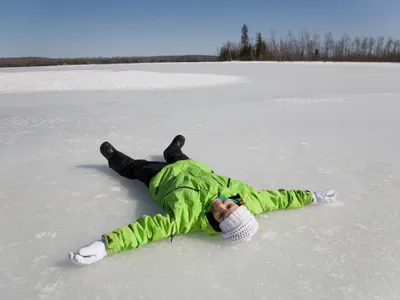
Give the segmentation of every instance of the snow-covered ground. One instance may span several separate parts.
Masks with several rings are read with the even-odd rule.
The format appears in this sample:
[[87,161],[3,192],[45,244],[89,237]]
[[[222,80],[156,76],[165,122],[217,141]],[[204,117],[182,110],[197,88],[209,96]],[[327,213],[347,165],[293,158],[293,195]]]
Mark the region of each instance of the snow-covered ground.
[[[309,63],[184,63],[178,64],[155,64],[57,67],[21,69],[0,69],[0,229],[0,289],[1,299],[335,299],[400,299],[400,200],[400,65],[391,64]],[[260,230],[250,243],[238,246],[227,244],[218,237],[192,234],[149,244],[137,250],[107,257],[99,263],[81,268],[70,263],[67,254],[99,238],[101,234],[127,224],[142,215],[161,212],[142,183],[126,180],[109,169],[99,151],[99,145],[106,139],[131,157],[163,161],[162,152],[177,133],[185,134],[187,140],[184,150],[190,157],[207,163],[217,172],[243,180],[258,188],[337,189],[340,206],[309,206],[299,210],[273,212],[259,216]]]

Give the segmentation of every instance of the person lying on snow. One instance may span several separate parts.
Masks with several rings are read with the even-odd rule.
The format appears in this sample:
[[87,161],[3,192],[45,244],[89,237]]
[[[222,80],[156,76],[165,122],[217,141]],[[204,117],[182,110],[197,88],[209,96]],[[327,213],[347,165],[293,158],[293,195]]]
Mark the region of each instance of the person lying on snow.
[[247,183],[228,177],[217,174],[205,164],[189,158],[181,150],[185,142],[185,136],[177,135],[163,153],[166,162],[156,162],[139,159],[133,159],[116,149],[107,141],[100,145],[100,152],[108,161],[109,167],[125,178],[140,180],[146,185],[155,201],[165,209],[166,213],[153,216],[144,215],[132,223],[102,235],[100,240],[80,249],[77,253],[69,252],[71,261],[79,265],[88,265],[101,260],[108,255],[138,248],[146,243],[153,242],[180,234],[200,231],[208,235],[221,235],[223,239],[232,242],[242,242],[249,241],[259,228],[255,216],[268,211],[299,208],[312,203],[325,203],[334,202],[336,198],[336,192],[332,190],[312,192],[308,190],[265,190],[257,191]]

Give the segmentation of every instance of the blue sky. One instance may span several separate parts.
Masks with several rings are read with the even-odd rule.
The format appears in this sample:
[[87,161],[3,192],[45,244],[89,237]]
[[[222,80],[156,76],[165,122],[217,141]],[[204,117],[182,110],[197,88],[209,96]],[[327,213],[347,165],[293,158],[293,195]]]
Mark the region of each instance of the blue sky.
[[259,30],[267,38],[274,29],[278,37],[286,34],[290,28],[296,35],[306,28],[311,33],[318,33],[322,35],[331,31],[336,38],[346,32],[352,36],[382,36],[400,39],[400,0],[273,0],[249,0],[245,1],[205,0],[196,1],[184,0],[125,1],[59,0],[1,0],[0,5],[0,57],[31,56],[64,57],[97,56],[128,56],[187,54],[216,54],[218,48],[227,40],[240,41],[240,29],[244,23],[248,25],[250,35],[254,36]]

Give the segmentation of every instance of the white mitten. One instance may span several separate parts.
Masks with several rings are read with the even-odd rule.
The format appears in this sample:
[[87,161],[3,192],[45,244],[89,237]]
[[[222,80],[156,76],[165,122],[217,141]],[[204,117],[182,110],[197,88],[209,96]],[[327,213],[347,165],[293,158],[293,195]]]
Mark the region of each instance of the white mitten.
[[106,247],[103,241],[96,241],[94,242],[88,246],[81,248],[78,253],[71,252],[70,251],[69,256],[72,262],[79,265],[89,265],[95,262],[97,262],[107,256],[107,254]]
[[314,200],[315,203],[319,204],[323,204],[332,203],[336,202],[336,196],[337,194],[335,190],[331,189],[328,190],[312,192]]

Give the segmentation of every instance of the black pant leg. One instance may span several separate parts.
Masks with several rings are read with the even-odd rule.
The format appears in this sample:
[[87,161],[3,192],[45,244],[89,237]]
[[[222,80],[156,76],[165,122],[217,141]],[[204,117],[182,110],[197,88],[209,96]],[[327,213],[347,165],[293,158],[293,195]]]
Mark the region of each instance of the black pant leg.
[[184,154],[181,149],[178,145],[172,145],[168,147],[164,153],[164,157],[168,164],[169,163],[173,163],[177,161],[189,159],[189,157]]
[[150,180],[160,171],[167,165],[167,163],[161,162],[156,162],[148,161],[143,159],[137,160],[133,159],[121,152],[117,151],[114,156],[113,155],[109,161],[109,166],[115,171],[122,176],[129,179],[138,179],[149,187]]

